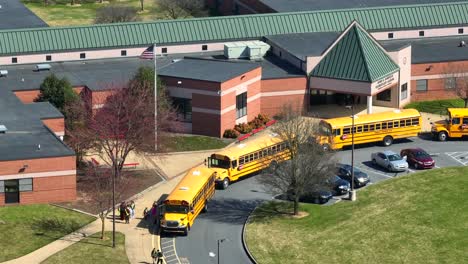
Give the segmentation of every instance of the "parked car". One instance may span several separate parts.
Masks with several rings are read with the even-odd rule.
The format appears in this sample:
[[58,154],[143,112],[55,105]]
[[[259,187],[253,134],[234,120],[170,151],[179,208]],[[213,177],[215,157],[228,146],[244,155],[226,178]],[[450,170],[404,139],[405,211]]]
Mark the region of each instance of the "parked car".
[[343,179],[336,175],[329,179],[327,183],[329,184],[331,188],[334,195],[341,195],[345,194],[349,192],[351,188],[349,181]]
[[407,161],[398,154],[392,151],[387,150],[387,151],[380,152],[374,153],[371,154],[371,158],[373,163],[387,169],[387,170],[392,171],[405,171],[408,169],[408,165]]
[[[328,202],[333,196],[332,192],[323,187],[321,190],[315,191],[310,192],[306,193],[299,198],[299,201],[304,203],[308,203],[323,204]],[[286,195],[286,199],[292,201],[294,197],[292,194],[293,190],[290,190]]]
[[413,148],[411,149],[405,149],[401,150],[400,155],[403,157],[407,156],[407,161],[409,165],[414,167],[416,169],[427,169],[432,168],[435,166],[435,162],[432,158],[427,152],[420,148]]
[[[367,185],[370,181],[370,179],[366,173],[361,171],[358,167],[354,167],[354,186],[357,187],[361,187]],[[351,165],[345,164],[338,164],[337,167],[337,175],[341,178],[351,183],[352,179],[351,170]]]

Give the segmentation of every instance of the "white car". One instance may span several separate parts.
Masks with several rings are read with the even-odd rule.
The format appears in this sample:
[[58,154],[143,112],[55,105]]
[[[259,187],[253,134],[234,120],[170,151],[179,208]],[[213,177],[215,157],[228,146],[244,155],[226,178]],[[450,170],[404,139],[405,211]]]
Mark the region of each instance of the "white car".
[[375,164],[387,169],[387,170],[392,171],[406,171],[409,167],[407,162],[406,160],[406,156],[402,158],[400,155],[392,151],[384,151],[382,152],[372,153],[371,157],[373,164]]

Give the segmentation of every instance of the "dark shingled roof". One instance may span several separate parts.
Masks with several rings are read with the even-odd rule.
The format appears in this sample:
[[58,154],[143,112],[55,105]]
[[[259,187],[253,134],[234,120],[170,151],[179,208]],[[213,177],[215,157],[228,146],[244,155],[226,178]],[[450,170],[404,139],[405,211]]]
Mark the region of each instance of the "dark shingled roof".
[[462,47],[458,47],[462,39],[468,44],[468,36],[464,36],[446,37],[425,38],[419,39],[391,40],[385,41],[380,41],[382,46],[389,51],[399,50],[409,45],[412,45],[412,63],[427,63],[432,62],[455,61],[459,61],[468,60],[468,46]]
[[27,8],[18,0],[0,0],[0,30],[7,29],[31,28],[42,27],[47,27],[48,25],[42,20]]
[[289,12],[308,11],[331,10],[340,9],[361,8],[378,7],[391,6],[425,4],[445,3],[452,2],[464,2],[467,0],[258,0],[274,10],[278,12]]
[[28,110],[30,115],[38,118],[39,119],[43,119],[62,118],[64,117],[62,113],[56,108],[51,104],[48,102],[35,102],[37,103],[25,104],[24,107],[27,111]]
[[314,32],[312,33],[304,33],[290,34],[267,36],[265,38],[285,50],[299,59],[304,60],[308,56],[320,56],[325,50],[328,47],[333,43],[340,34],[339,32]]
[[224,82],[261,66],[250,63],[235,62],[224,60],[189,58],[185,58],[181,60],[165,67],[158,71],[158,75],[163,76],[209,81],[214,82]]

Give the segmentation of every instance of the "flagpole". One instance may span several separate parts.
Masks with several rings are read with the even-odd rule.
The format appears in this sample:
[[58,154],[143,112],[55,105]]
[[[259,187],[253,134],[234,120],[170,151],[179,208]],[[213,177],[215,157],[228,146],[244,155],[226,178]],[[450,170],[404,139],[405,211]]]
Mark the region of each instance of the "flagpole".
[[153,45],[153,49],[154,69],[154,102],[155,112],[154,116],[155,120],[154,124],[155,126],[155,151],[159,150],[158,149],[158,135],[157,128],[158,130],[157,121],[157,108],[158,110],[157,101],[157,66],[156,53],[157,51],[156,46],[156,42],[155,41]]

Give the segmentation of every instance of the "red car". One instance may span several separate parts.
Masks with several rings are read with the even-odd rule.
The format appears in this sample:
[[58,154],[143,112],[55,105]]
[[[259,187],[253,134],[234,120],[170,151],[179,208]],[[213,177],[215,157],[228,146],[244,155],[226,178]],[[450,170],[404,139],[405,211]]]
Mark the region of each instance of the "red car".
[[400,155],[400,156],[405,157],[406,155],[409,166],[413,166],[416,169],[427,169],[432,168],[435,166],[435,162],[432,158],[427,152],[420,148],[413,148],[411,149],[405,149],[401,150]]

